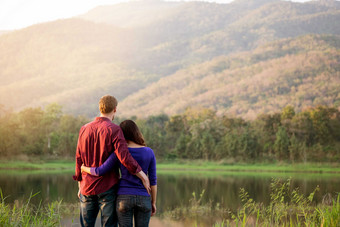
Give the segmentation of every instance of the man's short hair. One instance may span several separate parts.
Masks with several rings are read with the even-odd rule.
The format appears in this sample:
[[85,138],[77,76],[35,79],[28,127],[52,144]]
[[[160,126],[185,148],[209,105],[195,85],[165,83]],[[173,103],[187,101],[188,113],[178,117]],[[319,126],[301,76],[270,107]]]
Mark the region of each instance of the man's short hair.
[[118,102],[116,98],[110,95],[106,95],[102,97],[101,98],[99,101],[99,109],[102,114],[106,114],[110,113],[115,109],[116,109]]

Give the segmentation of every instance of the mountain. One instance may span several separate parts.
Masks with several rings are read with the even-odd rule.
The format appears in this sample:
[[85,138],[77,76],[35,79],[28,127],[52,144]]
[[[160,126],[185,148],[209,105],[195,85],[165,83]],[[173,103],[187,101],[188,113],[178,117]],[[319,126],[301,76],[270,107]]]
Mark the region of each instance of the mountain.
[[[111,7],[111,15],[129,15],[135,13],[139,7],[144,6],[138,13],[136,17],[128,17],[122,25],[126,27],[130,24],[140,23],[144,20],[144,24],[134,28],[135,34],[142,42],[141,46],[146,47],[141,53],[140,57],[135,59],[134,63],[141,71],[146,67],[151,69],[153,73],[168,75],[191,64],[205,61],[217,56],[253,49],[262,44],[283,38],[296,37],[305,34],[340,34],[338,23],[340,19],[340,3],[335,1],[333,5],[325,5],[320,2],[296,3],[277,0],[239,0],[229,4],[221,4],[201,2],[192,2],[172,3],[156,1],[150,1],[149,9],[144,2],[124,3]],[[92,21],[98,22],[98,17],[103,22],[117,26],[121,23],[121,20],[110,17],[106,21],[104,16],[100,17],[92,15],[107,15],[109,9],[99,7],[82,17]],[[163,17],[158,17],[148,14],[149,10],[158,11]],[[164,9],[164,4],[169,6]],[[143,20],[138,18],[149,18]]]
[[[124,59],[128,58],[128,50],[133,48],[133,41],[126,42],[126,32],[121,29],[106,25],[92,23],[77,19],[68,19],[30,27],[26,29],[0,36],[0,66],[1,70],[0,103],[9,104],[15,109],[19,109],[30,106],[36,106],[53,102],[61,103],[70,111],[89,113],[89,109],[96,109],[98,97],[112,89],[116,91],[118,98],[121,99],[134,91],[153,78],[151,74],[146,76],[128,66]],[[130,84],[129,88],[120,86],[125,83]],[[88,108],[87,103],[93,103],[92,107]]]
[[186,108],[195,106],[215,109],[220,113],[252,119],[262,113],[274,113],[289,105],[294,105],[297,110],[301,110],[309,106],[326,105],[340,105],[340,36],[332,36],[308,35],[300,37],[282,40],[259,47],[252,51],[217,57],[209,61],[188,67],[158,81],[144,89],[127,97],[119,107],[119,110],[128,116],[145,116],[164,113],[171,115],[184,112]]
[[12,31],[6,30],[0,30],[0,36],[7,33],[8,33]]
[[[337,62],[330,64],[328,52],[333,51],[336,58],[339,49],[338,36],[340,32],[340,5],[338,1],[297,3],[277,0],[237,0],[229,4],[221,4],[201,2],[181,2],[139,1],[98,7],[85,14],[78,17],[35,25],[24,29],[0,35],[0,104],[15,110],[20,110],[26,107],[46,105],[51,102],[57,102],[64,106],[66,112],[94,116],[97,112],[97,100],[104,94],[114,94],[120,101],[120,115],[132,115],[130,101],[135,102],[136,111],[143,116],[156,113],[150,107],[157,109],[154,103],[168,103],[171,107],[161,110],[170,114],[180,112],[188,106],[200,105],[246,117],[251,117],[251,112],[233,109],[238,100],[245,101],[243,108],[251,109],[255,114],[267,111],[266,107],[256,107],[252,105],[270,105],[268,109],[273,110],[282,106],[274,104],[275,93],[258,94],[256,89],[241,98],[226,90],[228,99],[215,97],[212,102],[212,93],[220,94],[212,87],[203,86],[201,79],[212,81],[220,78],[220,92],[229,88],[224,86],[225,73],[232,75],[231,68],[225,68],[222,72],[208,71],[220,66],[208,67],[222,61],[222,65],[232,62],[233,70],[239,73],[244,72],[255,77],[257,74],[246,70],[254,70],[260,66],[265,70],[273,69],[273,74],[265,74],[273,80],[283,74],[274,70],[285,62],[302,62],[305,58],[294,50],[302,49],[305,54],[313,55],[317,51],[319,60],[313,69],[323,75],[327,75],[338,66]],[[281,53],[283,48],[274,51],[277,56],[256,62],[247,62],[247,59],[253,59],[257,52],[263,52],[261,56],[269,54],[265,49],[287,42],[293,48]],[[170,90],[181,92],[181,87],[191,90],[187,95],[187,100],[178,104]],[[335,42],[335,46],[322,52],[313,44],[331,45],[327,42]],[[168,96],[174,103],[169,104],[167,95],[156,93],[157,85],[170,92]],[[292,98],[289,103],[299,108],[306,105],[301,97],[293,102]],[[209,93],[204,103],[190,97]],[[198,69],[210,76],[198,76],[194,73]],[[309,43],[315,50],[298,46],[306,44],[302,40]],[[187,80],[186,84],[172,83],[180,78]],[[295,82],[293,71],[289,71],[288,76]],[[296,69],[304,73],[305,68],[294,65]],[[303,86],[307,81],[303,80],[295,86]],[[335,103],[336,99],[328,99],[327,103]],[[295,97],[297,93],[290,90],[288,93]],[[266,97],[267,101],[258,102],[261,98]],[[194,75],[187,78],[185,73]],[[243,76],[234,78],[242,80]],[[237,63],[239,58],[243,63]],[[205,91],[200,91],[201,85]],[[236,80],[235,85],[240,86]],[[324,95],[322,99],[330,96]]]

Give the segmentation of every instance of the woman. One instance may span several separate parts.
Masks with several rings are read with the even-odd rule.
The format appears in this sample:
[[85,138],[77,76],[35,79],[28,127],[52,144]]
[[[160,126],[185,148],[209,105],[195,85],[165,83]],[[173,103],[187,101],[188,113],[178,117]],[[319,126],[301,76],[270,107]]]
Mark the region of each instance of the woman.
[[[141,167],[144,173],[148,174],[151,187],[151,198],[140,179],[133,175],[131,175],[125,167],[119,163],[121,172],[121,177],[117,194],[118,195],[116,204],[116,208],[119,225],[124,227],[133,226],[133,217],[135,222],[135,226],[148,226],[149,224],[150,217],[156,213],[157,182],[156,171],[156,160],[152,149],[146,146],[143,136],[135,123],[131,120],[125,120],[120,125],[128,145],[128,148],[131,154]],[[114,166],[118,161],[118,160],[113,152],[106,161],[99,167],[87,167],[83,166],[81,167],[82,171],[90,174],[99,176],[104,175],[107,171],[111,171]]]

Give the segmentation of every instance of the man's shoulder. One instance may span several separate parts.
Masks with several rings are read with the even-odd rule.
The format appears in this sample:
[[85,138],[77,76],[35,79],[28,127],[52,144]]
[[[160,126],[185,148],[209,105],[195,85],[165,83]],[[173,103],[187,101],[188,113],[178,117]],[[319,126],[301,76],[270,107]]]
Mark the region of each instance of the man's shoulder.
[[102,123],[104,124],[102,125],[106,125],[104,126],[111,129],[115,129],[116,130],[120,128],[119,126],[114,123],[110,121],[106,121]]
[[87,127],[104,127],[115,128],[119,128],[119,126],[108,120],[101,120],[96,119],[92,121],[82,126],[82,127],[86,128]]
[[116,134],[119,132],[120,128],[119,126],[110,121],[108,121],[94,120],[82,126],[80,131],[83,132],[87,131],[88,132],[97,132],[108,133],[108,135]]
[[88,128],[93,126],[95,123],[95,121],[92,121],[87,123],[81,127],[81,130],[84,130]]
[[79,131],[79,134],[80,136],[85,134],[86,136],[88,132],[92,131],[93,127],[92,124],[93,126],[93,121],[92,121],[90,122],[89,122],[86,124],[82,126],[81,127]]
[[106,122],[102,122],[99,127],[99,130],[109,134],[110,135],[114,136],[115,135],[119,134],[120,129],[121,131],[120,127],[112,122],[108,121],[104,121]]

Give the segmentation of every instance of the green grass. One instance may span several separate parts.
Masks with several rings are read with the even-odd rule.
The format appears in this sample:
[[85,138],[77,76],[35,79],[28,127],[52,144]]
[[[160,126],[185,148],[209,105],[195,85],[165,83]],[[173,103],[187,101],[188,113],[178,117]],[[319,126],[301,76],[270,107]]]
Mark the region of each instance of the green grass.
[[[280,179],[273,179],[271,185],[271,195],[270,193],[271,202],[267,207],[260,203],[256,203],[253,199],[249,197],[248,193],[243,189],[240,190],[240,197],[243,203],[243,207],[235,214],[232,215],[232,221],[239,224],[239,226],[247,226],[251,225],[260,226],[314,226],[335,227],[340,225],[340,202],[339,204],[340,194],[338,193],[336,197],[325,200],[320,204],[315,205],[314,200],[315,194],[319,191],[319,187],[316,187],[314,191],[307,196],[305,196],[299,192],[299,188],[291,188],[291,179],[284,181]],[[217,225],[222,227],[225,225]]]
[[61,160],[59,161],[47,161],[33,162],[13,161],[0,161],[0,170],[47,170],[51,171],[56,170],[72,170],[74,171],[75,166],[75,162],[73,161],[65,161]]
[[199,161],[185,162],[181,162],[175,163],[158,163],[156,169],[164,172],[169,171],[192,171],[196,172],[203,171],[233,172],[263,172],[274,173],[272,172],[281,173],[335,173],[340,174],[340,165],[337,163],[333,164],[325,163],[309,163],[305,164],[301,163],[297,164],[226,164],[214,162],[205,162]]
[[61,201],[57,201],[50,203],[46,206],[42,206],[41,203],[37,206],[33,206],[30,202],[31,200],[36,194],[30,196],[27,201],[22,204],[18,204],[10,205],[6,203],[6,199],[3,195],[1,189],[0,190],[1,199],[0,204],[0,226],[12,227],[23,226],[60,226],[61,214]]
[[[183,174],[183,171],[188,174],[196,173],[195,174],[215,175],[228,174],[232,172],[240,174],[259,174],[257,173],[266,174],[285,175],[289,176],[292,174],[299,174],[303,173],[310,174],[340,174],[340,164],[336,163],[308,163],[306,164],[302,163],[294,164],[280,163],[276,164],[274,163],[252,164],[227,164],[215,162],[203,161],[184,161],[180,160],[175,162],[157,162],[157,170],[159,174]],[[70,172],[74,171],[75,165],[75,161],[58,160],[60,161],[45,161],[35,162],[13,161],[0,161],[0,172],[8,170],[15,171],[22,171],[22,170],[34,172],[44,171],[55,172],[53,171],[62,172]]]
[[179,170],[157,170],[157,176],[163,175],[167,175],[183,177],[198,178],[196,179],[205,178],[231,177],[247,178],[251,177],[258,178],[281,178],[286,179],[291,177],[295,179],[310,179],[308,180],[315,179],[332,179],[336,177],[340,176],[340,173],[319,173],[285,172],[263,172],[241,171],[211,171]]

